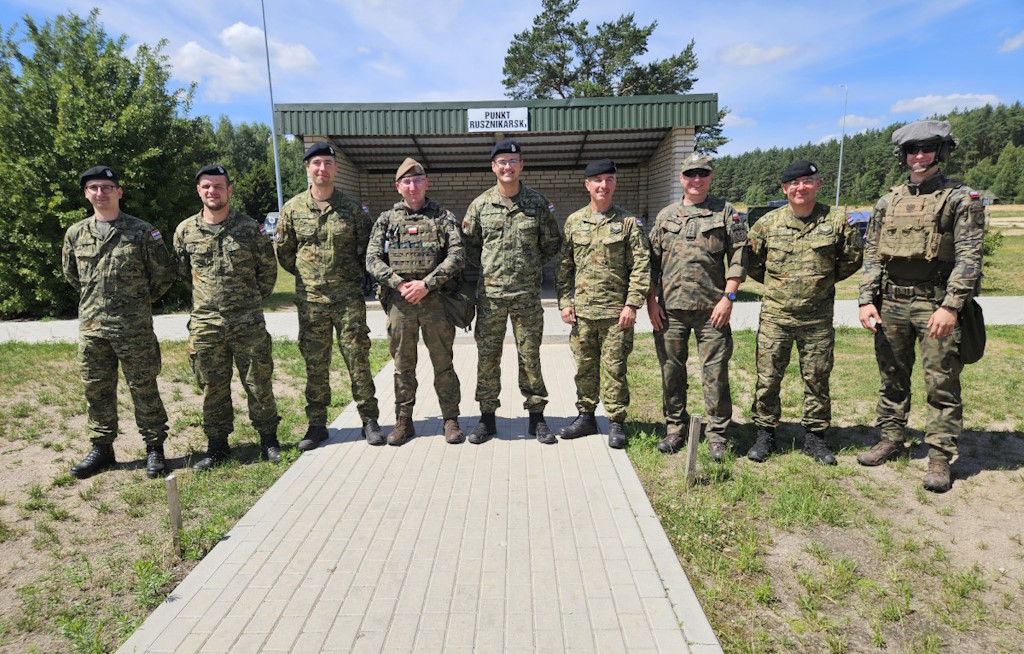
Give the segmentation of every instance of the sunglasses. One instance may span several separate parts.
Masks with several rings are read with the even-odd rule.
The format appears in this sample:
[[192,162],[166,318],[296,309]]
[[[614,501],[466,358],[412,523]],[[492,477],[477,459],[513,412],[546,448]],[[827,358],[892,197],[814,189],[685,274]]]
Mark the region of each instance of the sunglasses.
[[904,147],[905,152],[912,155],[920,153],[935,153],[939,148],[939,144],[910,144]]
[[689,170],[682,173],[684,177],[691,178],[697,177],[702,178],[706,178],[711,175],[711,171],[706,169],[695,169],[693,170]]

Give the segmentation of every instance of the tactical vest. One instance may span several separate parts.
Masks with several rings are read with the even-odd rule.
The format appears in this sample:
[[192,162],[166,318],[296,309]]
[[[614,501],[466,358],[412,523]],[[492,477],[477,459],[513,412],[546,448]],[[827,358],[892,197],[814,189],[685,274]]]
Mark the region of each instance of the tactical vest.
[[388,254],[390,267],[397,274],[419,279],[430,273],[438,265],[438,259],[442,246],[442,236],[435,219],[418,215],[406,215],[391,225],[388,243]]
[[878,245],[878,256],[886,258],[924,259],[951,262],[955,260],[953,232],[939,233],[939,227],[941,214],[945,203],[954,189],[946,188],[931,194],[911,195],[905,186],[901,186],[894,191],[882,222]]

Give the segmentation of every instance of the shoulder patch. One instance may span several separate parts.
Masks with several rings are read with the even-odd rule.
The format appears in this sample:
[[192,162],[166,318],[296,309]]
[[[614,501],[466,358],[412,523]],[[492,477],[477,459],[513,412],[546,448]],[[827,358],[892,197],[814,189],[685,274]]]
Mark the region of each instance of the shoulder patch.
[[638,226],[643,227],[643,221],[641,218],[637,217],[635,221]]
[[368,206],[365,204],[361,204],[361,209],[363,212],[368,214],[369,212]]
[[554,212],[555,208],[555,206],[553,202],[549,202],[547,206],[548,211],[553,212]]
[[969,190],[969,194],[972,200],[976,200],[980,199],[980,195],[977,191],[973,190]]
[[153,240],[158,240],[162,238],[162,236],[159,230],[155,228],[151,231],[151,236]]

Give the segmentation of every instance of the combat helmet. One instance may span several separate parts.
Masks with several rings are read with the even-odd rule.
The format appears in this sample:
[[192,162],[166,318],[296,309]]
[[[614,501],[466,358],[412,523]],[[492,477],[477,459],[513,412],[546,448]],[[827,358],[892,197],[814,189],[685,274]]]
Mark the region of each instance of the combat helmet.
[[892,133],[893,153],[902,167],[906,167],[907,163],[906,147],[912,144],[928,144],[933,143],[938,145],[936,162],[946,162],[951,152],[957,145],[957,140],[953,138],[949,121],[927,120],[922,120],[905,125]]

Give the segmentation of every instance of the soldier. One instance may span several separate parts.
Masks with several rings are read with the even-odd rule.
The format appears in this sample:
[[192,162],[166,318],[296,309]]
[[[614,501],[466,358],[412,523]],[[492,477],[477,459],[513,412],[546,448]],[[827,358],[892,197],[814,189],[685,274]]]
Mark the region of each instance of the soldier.
[[491,150],[491,168],[498,183],[473,200],[462,223],[469,262],[480,267],[478,286],[478,314],[475,329],[478,357],[476,399],[480,406],[481,418],[469,437],[470,443],[479,444],[496,434],[495,411],[500,405],[500,366],[507,321],[511,319],[519,362],[519,385],[529,417],[528,433],[542,443],[552,444],[557,441],[542,416],[548,397],[541,370],[540,355],[543,327],[543,312],[540,296],[543,266],[557,255],[561,246],[561,235],[553,213],[554,207],[544,196],[518,181],[524,166],[521,149],[517,141],[506,139],[497,143]]
[[363,424],[363,435],[369,444],[380,445],[385,440],[377,421],[379,413],[369,361],[370,344],[363,287],[364,260],[371,222],[366,210],[356,200],[336,189],[334,184],[337,168],[334,148],[326,142],[312,144],[305,152],[304,162],[311,184],[307,191],[289,200],[282,209],[275,236],[277,256],[282,268],[295,276],[296,300],[299,320],[299,347],[305,362],[307,377],[305,392],[308,429],[297,447],[303,451],[314,449],[327,438],[327,408],[332,400],[329,378],[333,334],[337,332],[337,343],[348,369],[353,398]]
[[458,422],[461,392],[453,361],[454,326],[448,318],[442,294],[459,286],[465,261],[458,221],[452,213],[427,196],[429,181],[421,164],[407,157],[396,171],[395,186],[403,200],[381,215],[374,224],[367,249],[366,268],[380,284],[381,297],[388,314],[389,348],[395,364],[396,424],[386,439],[389,445],[400,446],[415,435],[412,416],[417,386],[416,373],[418,336],[421,329],[434,371],[434,385],[443,417],[446,442],[453,444],[463,443],[464,436]]
[[120,211],[119,202],[123,194],[117,174],[108,166],[96,166],[80,174],[80,185],[95,214],[70,227],[65,235],[62,252],[63,275],[80,294],[79,311],[80,326],[79,347],[80,369],[85,388],[89,428],[92,432],[92,449],[81,462],[71,467],[71,473],[82,480],[116,463],[113,445],[118,429],[117,400],[118,366],[119,362],[132,397],[136,422],[147,449],[146,475],[151,478],[158,476],[166,467],[163,445],[168,431],[166,411],[160,397],[156,380],[161,368],[161,352],[153,329],[152,306],[173,284],[176,274],[160,232],[148,223]]
[[656,446],[664,453],[676,453],[685,443],[684,431],[689,419],[686,409],[688,343],[691,331],[695,333],[702,370],[703,391],[708,419],[706,433],[712,458],[720,462],[727,451],[726,429],[731,422],[732,408],[727,367],[733,351],[733,340],[729,322],[736,292],[747,274],[747,232],[745,222],[729,203],[708,195],[713,178],[711,157],[694,153],[684,161],[679,178],[684,194],[680,202],[667,207],[659,213],[651,230],[652,289],[646,301],[662,373],[664,414],[666,419],[666,437]]
[[175,231],[174,248],[180,277],[192,290],[192,310],[189,322],[188,350],[193,371],[203,393],[203,428],[208,440],[208,451],[192,468],[197,471],[206,471],[230,457],[228,437],[233,430],[233,412],[230,389],[233,363],[247,395],[249,416],[260,437],[261,458],[276,463],[280,461],[280,446],[277,439],[278,416],[272,385],[273,362],[271,338],[266,329],[261,301],[272,292],[276,281],[277,267],[270,238],[253,219],[230,208],[229,203],[233,190],[227,171],[218,164],[202,167],[196,174],[197,190],[204,206],[201,211],[181,222]]
[[803,451],[819,463],[833,466],[837,461],[824,440],[831,420],[829,381],[834,359],[834,329],[833,324],[835,284],[853,274],[862,264],[862,243],[858,230],[849,224],[843,211],[816,202],[816,195],[822,184],[816,165],[808,161],[797,161],[782,171],[782,188],[789,205],[771,211],[754,224],[750,231],[749,276],[765,285],[757,339],[757,380],[752,411],[757,428],[756,441],[746,455],[753,461],[763,462],[776,447],[775,431],[781,415],[780,387],[795,341],[805,390],[801,423],[805,430]]
[[865,263],[859,290],[860,324],[873,332],[881,382],[876,414],[882,438],[871,449],[856,456],[861,465],[876,466],[903,453],[906,424],[911,402],[911,374],[915,359],[914,342],[919,344],[928,405],[925,440],[929,447],[929,467],[923,483],[926,490],[943,493],[951,488],[950,460],[957,454],[957,441],[962,429],[961,369],[959,311],[979,292],[984,230],[984,209],[979,195],[961,182],[946,178],[939,168],[956,144],[947,121],[922,120],[893,131],[894,152],[902,166],[909,169],[909,180],[895,187],[875,204],[866,232]]
[[627,443],[623,425],[629,402],[626,364],[633,345],[633,336],[636,313],[650,290],[650,263],[649,244],[641,223],[633,214],[612,203],[617,181],[615,163],[608,158],[588,163],[585,169],[585,186],[590,196],[590,204],[569,216],[565,224],[565,241],[557,274],[556,289],[563,322],[572,325],[571,345],[577,364],[576,381],[578,418],[559,432],[562,439],[570,439],[598,433],[594,412],[600,395],[609,419],[608,441],[611,448],[620,449]]

